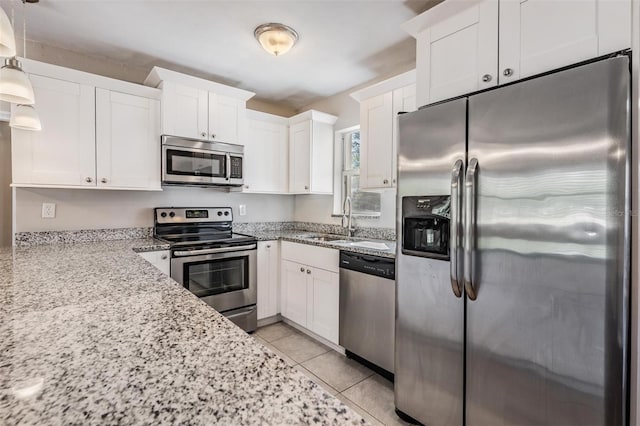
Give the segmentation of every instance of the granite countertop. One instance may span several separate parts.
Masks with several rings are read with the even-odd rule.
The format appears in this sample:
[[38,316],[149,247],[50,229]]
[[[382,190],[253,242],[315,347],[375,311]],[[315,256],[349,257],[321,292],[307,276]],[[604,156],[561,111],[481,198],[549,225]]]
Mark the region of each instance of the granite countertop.
[[[261,230],[252,232],[244,232],[244,234],[250,235],[255,237],[260,241],[280,240],[307,244],[336,249],[350,252],[377,256],[391,258],[396,258],[396,242],[392,241],[358,237],[348,237],[344,236],[297,230]],[[360,247],[351,245],[341,241],[346,241],[354,243],[363,242],[369,242],[387,245],[387,249],[382,249],[367,247]],[[341,239],[335,242],[331,241],[320,241],[308,237],[319,236],[330,235]]]
[[365,424],[362,418],[304,376],[134,252],[167,248],[152,239],[61,245],[44,245],[28,248],[0,249],[0,423],[5,424],[252,424]]

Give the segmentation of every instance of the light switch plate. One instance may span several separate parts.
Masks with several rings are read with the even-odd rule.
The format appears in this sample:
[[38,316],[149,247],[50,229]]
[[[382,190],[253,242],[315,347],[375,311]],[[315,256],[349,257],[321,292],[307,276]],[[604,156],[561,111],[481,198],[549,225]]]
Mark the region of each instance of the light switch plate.
[[239,206],[239,215],[241,216],[245,216],[246,214],[246,205],[242,204],[240,205]]
[[56,203],[43,203],[42,206],[42,218],[55,218],[56,207]]

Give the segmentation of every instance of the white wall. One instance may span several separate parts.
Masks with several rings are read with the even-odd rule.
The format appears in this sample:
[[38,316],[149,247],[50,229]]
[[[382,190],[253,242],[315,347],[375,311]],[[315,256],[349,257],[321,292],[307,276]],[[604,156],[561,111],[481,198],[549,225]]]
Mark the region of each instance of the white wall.
[[[29,189],[21,188],[16,190],[16,232],[59,230],[73,230],[128,227],[153,227],[153,207],[183,206],[190,207],[224,207],[229,206],[233,207],[234,221],[239,222],[290,221],[294,219],[294,197],[286,195],[273,195],[230,193],[221,192],[210,188],[180,187],[170,187],[161,192],[121,191],[74,189]],[[41,209],[43,201],[56,203],[56,219],[41,219]],[[241,203],[246,205],[247,216],[239,216],[238,207]]]

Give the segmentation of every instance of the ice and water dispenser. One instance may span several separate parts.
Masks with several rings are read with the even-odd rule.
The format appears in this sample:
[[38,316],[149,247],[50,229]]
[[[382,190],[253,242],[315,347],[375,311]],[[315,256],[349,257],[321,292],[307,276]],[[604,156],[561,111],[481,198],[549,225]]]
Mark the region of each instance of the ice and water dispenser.
[[402,253],[409,255],[439,259],[449,260],[450,205],[450,196],[411,196],[402,198],[403,230]]

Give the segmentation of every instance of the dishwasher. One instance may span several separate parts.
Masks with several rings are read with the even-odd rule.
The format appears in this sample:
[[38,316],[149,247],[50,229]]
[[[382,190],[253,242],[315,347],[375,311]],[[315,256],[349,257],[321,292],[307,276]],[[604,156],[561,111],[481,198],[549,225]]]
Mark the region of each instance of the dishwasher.
[[339,276],[340,280],[339,317],[339,344],[346,349],[347,356],[370,364],[389,373],[384,375],[392,376],[394,371],[395,325],[395,259],[341,251]]

